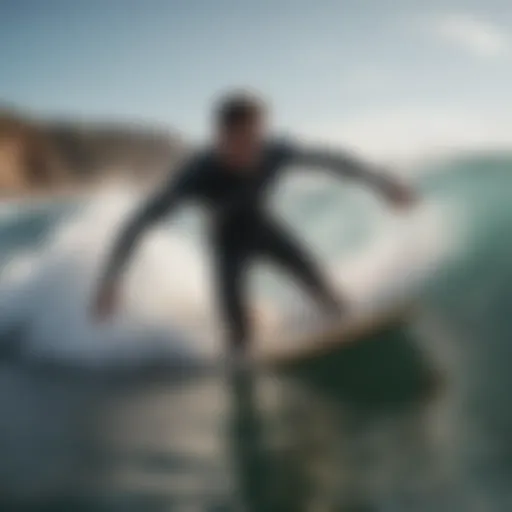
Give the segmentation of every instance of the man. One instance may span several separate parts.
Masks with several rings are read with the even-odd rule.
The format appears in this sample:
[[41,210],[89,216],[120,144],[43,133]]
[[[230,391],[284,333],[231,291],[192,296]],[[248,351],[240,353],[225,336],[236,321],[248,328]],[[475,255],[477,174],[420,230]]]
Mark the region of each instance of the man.
[[285,167],[301,165],[310,168],[325,168],[345,177],[358,178],[379,192],[392,203],[399,206],[406,206],[414,200],[412,190],[397,181],[374,172],[368,167],[349,156],[330,152],[306,149],[294,144],[268,138],[267,109],[262,100],[244,92],[229,94],[218,103],[214,116],[214,138],[212,146],[196,153],[172,176],[170,180],[128,223],[117,240],[101,281],[94,305],[97,316],[101,318],[111,314],[117,304],[120,276],[136,243],[144,232],[156,221],[168,214],[183,200],[195,200],[208,208],[212,223],[210,234],[219,302],[228,332],[229,348],[236,353],[244,353],[249,340],[248,312],[245,291],[245,276],[247,268],[255,258],[266,257],[291,273],[317,302],[327,314],[342,313],[343,306],[308,251],[265,209],[265,196]]

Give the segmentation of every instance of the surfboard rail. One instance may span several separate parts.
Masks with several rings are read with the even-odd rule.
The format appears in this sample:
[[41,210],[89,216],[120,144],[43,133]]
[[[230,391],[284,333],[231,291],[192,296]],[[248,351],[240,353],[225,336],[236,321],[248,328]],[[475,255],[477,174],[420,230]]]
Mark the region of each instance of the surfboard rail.
[[284,336],[280,337],[274,336],[257,345],[253,353],[254,362],[259,366],[278,368],[328,354],[342,347],[361,342],[368,338],[388,329],[404,325],[414,312],[417,306],[409,301],[398,305],[362,312],[349,319],[342,320],[339,324],[329,326],[314,333],[308,333],[290,337]]

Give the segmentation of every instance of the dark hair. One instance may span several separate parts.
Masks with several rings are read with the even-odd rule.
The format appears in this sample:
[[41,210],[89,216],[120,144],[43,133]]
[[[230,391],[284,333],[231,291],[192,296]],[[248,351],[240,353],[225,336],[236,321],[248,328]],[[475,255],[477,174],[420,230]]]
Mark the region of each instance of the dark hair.
[[262,98],[254,94],[244,91],[239,91],[226,94],[217,101],[214,114],[215,118],[214,120],[217,126],[223,129],[231,129],[264,116],[267,110],[267,106]]

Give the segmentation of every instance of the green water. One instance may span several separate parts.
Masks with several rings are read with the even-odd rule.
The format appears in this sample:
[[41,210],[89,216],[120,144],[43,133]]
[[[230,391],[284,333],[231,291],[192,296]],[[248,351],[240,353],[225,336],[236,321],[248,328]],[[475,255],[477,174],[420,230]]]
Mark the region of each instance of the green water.
[[[512,511],[512,432],[510,356],[512,352],[512,305],[511,159],[505,155],[488,155],[459,161],[422,178],[422,188],[429,197],[457,204],[464,232],[462,250],[438,270],[423,291],[421,304],[406,326],[298,367],[289,375],[259,374],[235,378],[224,374],[194,379],[153,371],[135,376],[128,371],[109,375],[36,365],[33,361],[4,361],[0,368],[0,501],[3,510],[165,511],[275,511],[424,512]],[[24,237],[20,228],[14,246],[29,245],[34,234]],[[48,226],[41,224],[34,231],[42,234]]]

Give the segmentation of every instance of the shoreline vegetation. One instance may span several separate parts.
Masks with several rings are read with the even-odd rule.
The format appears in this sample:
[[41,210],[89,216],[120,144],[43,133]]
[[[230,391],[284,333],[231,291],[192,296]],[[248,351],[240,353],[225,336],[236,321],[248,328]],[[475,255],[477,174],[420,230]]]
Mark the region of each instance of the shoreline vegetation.
[[100,121],[96,122],[73,122],[62,120],[42,120],[13,109],[3,108],[0,104],[0,202],[24,199],[40,200],[81,195],[98,188],[101,184],[118,181],[147,184],[159,179],[185,151],[185,145],[181,136],[164,126],[149,123]]

